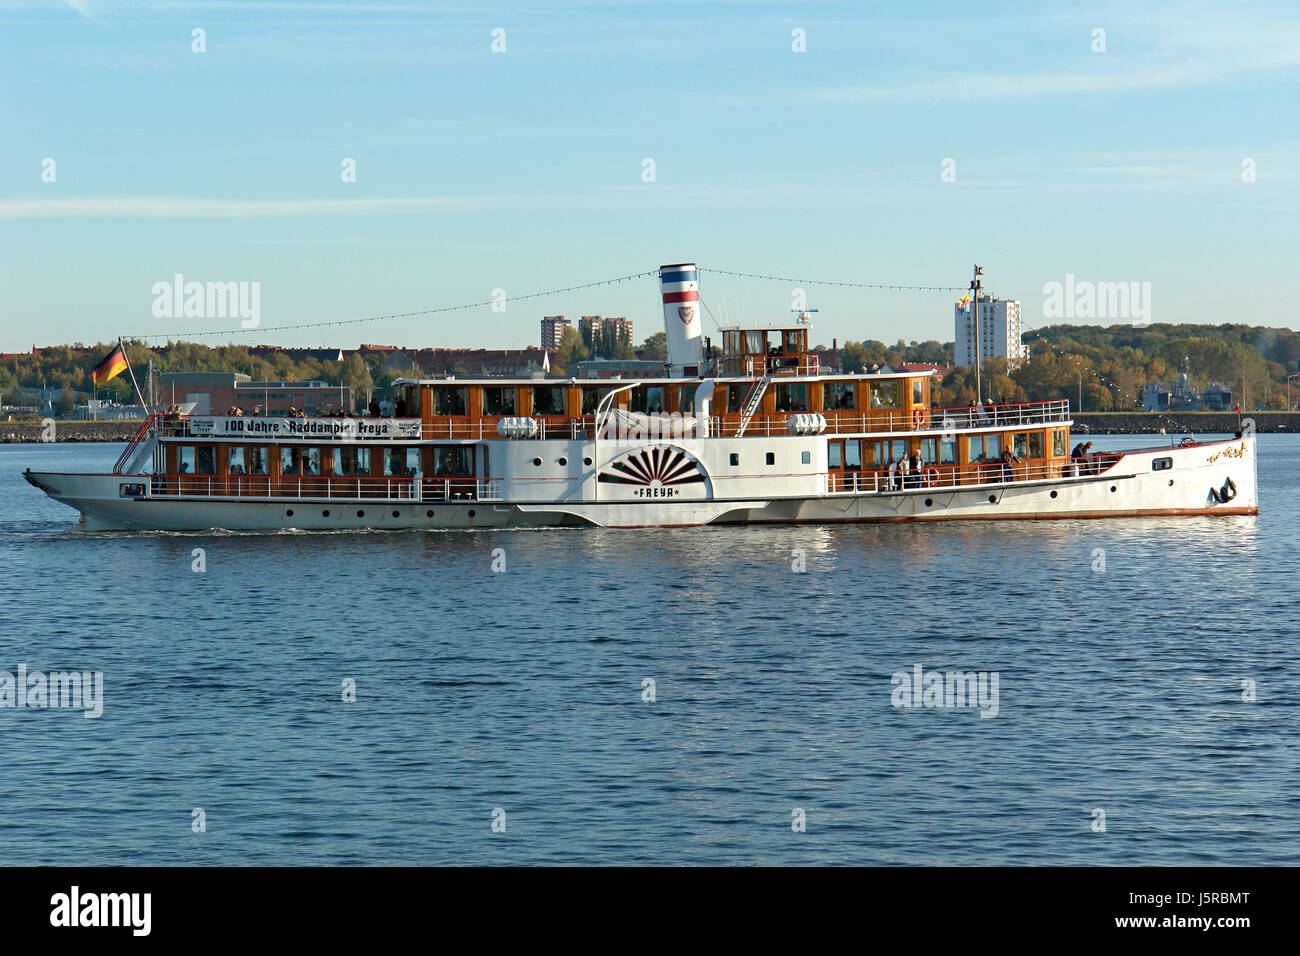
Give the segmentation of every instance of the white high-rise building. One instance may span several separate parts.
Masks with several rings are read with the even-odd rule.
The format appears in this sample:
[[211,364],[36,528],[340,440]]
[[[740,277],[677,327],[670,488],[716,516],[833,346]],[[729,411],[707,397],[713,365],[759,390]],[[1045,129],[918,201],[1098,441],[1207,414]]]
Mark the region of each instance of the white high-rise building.
[[955,338],[955,364],[973,367],[976,361],[974,323],[978,314],[980,361],[1001,356],[1007,360],[1009,368],[1015,368],[1029,359],[1029,349],[1022,342],[1021,305],[1018,300],[997,299],[990,295],[981,295],[973,308],[964,309],[958,304],[954,306]]

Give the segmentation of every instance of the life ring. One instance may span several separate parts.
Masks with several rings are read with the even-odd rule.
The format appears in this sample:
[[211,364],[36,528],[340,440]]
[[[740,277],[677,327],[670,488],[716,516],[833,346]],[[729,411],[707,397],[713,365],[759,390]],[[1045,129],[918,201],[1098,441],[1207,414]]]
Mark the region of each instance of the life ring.
[[914,430],[922,430],[925,426],[925,409],[914,409],[913,416]]
[[1210,493],[1213,499],[1217,503],[1227,503],[1235,498],[1237,491],[1235,484],[1229,476],[1221,489],[1211,488]]
[[929,466],[924,469],[923,473],[928,487],[932,487],[937,486],[939,479],[939,474],[938,469],[934,466]]

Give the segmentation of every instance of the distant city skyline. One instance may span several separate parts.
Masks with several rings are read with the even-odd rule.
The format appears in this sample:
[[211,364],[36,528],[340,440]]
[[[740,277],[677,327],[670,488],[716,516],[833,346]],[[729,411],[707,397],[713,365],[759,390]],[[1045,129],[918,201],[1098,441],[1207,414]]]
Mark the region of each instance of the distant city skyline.
[[[1284,3],[1077,7],[1005,2],[979,14],[963,3],[932,2],[870,12],[853,3],[528,3],[495,7],[309,2],[226,3],[8,0],[0,5],[0,125],[0,351],[162,332],[203,342],[356,348],[361,342],[518,349],[537,344],[542,316],[622,315],[634,324],[637,345],[663,326],[654,276],[525,302],[516,297],[693,261],[707,269],[871,283],[966,287],[973,262],[985,266],[985,291],[1022,302],[1025,331],[1061,321],[1059,289],[1134,283],[1152,322],[1229,322],[1294,327],[1298,147],[1300,10]],[[724,320],[784,321],[801,287],[816,316],[813,340],[951,341],[955,292],[890,292],[753,280],[701,274],[706,335]],[[157,287],[178,276],[256,294],[257,318],[159,314]],[[478,302],[496,303],[471,310],[325,328],[276,329]],[[1075,321],[1109,325],[1128,317],[1085,313]]]

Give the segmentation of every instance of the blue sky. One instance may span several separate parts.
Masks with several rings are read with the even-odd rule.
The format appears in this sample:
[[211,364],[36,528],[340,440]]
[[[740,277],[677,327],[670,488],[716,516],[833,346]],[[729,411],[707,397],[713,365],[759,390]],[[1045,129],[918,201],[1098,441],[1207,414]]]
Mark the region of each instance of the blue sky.
[[[417,310],[547,290],[692,260],[704,267],[817,279],[962,286],[978,261],[993,292],[1022,300],[1027,326],[1043,325],[1044,283],[1077,280],[1151,282],[1152,320],[1295,325],[1300,198],[1300,9],[1293,4],[1207,5],[894,3],[535,3],[0,1],[0,349],[168,332],[205,341],[518,347],[536,343],[542,314],[627,314],[640,338],[662,327],[654,280],[439,316],[282,333],[272,327]],[[952,295],[807,287],[819,339],[952,339]],[[195,281],[259,281],[262,328],[240,336],[202,337],[230,320],[154,318],[152,285],[180,273]],[[701,295],[714,315],[772,322],[787,317],[791,284],[703,275]],[[356,183],[341,181],[343,159],[356,160]],[[193,29],[205,30],[206,53],[192,52]],[[505,30],[505,53],[492,52],[492,30]],[[55,160],[55,182],[42,182],[44,159]],[[806,52],[793,51],[793,30],[805,31]],[[944,160],[955,161],[956,181],[942,181]],[[643,182],[644,159],[655,160],[654,182]],[[1105,52],[1094,52],[1094,30],[1105,30]],[[1255,181],[1243,182],[1243,161],[1254,162]]]

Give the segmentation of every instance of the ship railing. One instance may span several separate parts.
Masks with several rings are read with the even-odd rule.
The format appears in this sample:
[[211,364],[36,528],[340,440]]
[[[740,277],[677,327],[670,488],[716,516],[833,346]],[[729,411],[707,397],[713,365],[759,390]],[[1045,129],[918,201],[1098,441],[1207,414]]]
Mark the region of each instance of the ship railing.
[[744,361],[742,374],[748,377],[760,378],[767,376],[815,376],[819,374],[819,360],[817,355],[804,353],[791,355],[782,354],[763,356],[747,356]]
[[[848,434],[870,432],[934,432],[947,433],[1060,424],[1070,422],[1068,400],[998,406],[985,406],[981,409],[959,408],[878,409],[867,411],[843,410],[823,410],[819,412],[827,422],[825,434]],[[788,434],[788,420],[791,415],[808,413],[807,409],[788,409],[773,415],[754,415],[745,429],[744,437],[783,435]],[[742,417],[734,415],[714,416],[711,432],[716,437],[737,437]]]
[[873,469],[853,471],[830,470],[828,477],[828,492],[834,494],[873,494],[912,490],[966,489],[971,487],[1013,485],[1037,481],[1079,479],[1102,475],[1115,466],[1122,456],[1117,454],[1099,454],[1082,458],[1044,462],[981,462],[963,466],[945,465],[925,465],[920,473]]
[[448,478],[313,476],[203,475],[152,475],[150,479],[149,496],[155,498],[248,498],[321,500],[340,499],[358,501],[372,500],[390,502],[481,500],[501,500],[501,481],[471,478]]

